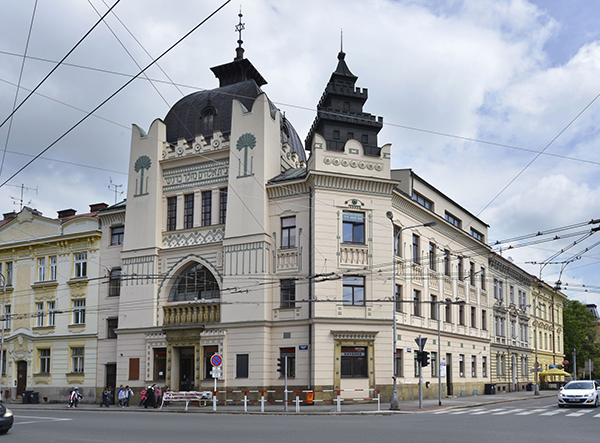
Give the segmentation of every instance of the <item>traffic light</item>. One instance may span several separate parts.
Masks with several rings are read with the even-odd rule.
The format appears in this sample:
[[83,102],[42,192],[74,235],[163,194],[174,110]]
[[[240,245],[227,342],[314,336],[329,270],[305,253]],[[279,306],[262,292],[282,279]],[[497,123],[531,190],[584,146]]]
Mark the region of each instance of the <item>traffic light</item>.
[[419,364],[422,364],[422,351],[416,350],[414,351],[416,355],[416,359]]
[[421,361],[422,367],[425,367],[429,365],[429,355],[430,353],[426,351],[421,351]]
[[280,374],[285,375],[285,362],[284,357],[279,357],[277,360],[277,368],[278,366],[277,372],[282,373]]

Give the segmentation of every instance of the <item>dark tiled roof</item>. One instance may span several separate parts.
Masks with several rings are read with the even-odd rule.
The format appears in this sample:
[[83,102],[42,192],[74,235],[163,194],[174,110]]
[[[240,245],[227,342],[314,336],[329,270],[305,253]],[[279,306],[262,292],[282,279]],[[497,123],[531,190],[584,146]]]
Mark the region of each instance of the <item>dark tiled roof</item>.
[[307,174],[307,168],[305,167],[295,169],[290,169],[271,179],[268,183],[277,183],[304,178]]

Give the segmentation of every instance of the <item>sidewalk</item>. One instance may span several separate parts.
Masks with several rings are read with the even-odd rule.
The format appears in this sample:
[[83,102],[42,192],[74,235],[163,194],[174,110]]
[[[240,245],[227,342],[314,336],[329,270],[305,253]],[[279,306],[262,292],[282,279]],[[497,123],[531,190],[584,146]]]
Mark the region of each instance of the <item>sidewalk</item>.
[[[379,413],[377,409],[377,403],[341,403],[341,414],[404,414],[452,408],[468,408],[492,404],[544,398],[556,397],[558,391],[540,391],[540,396],[534,396],[532,391],[521,391],[492,395],[486,395],[442,398],[442,406],[439,405],[438,399],[424,399],[422,404],[423,408],[419,409],[418,399],[400,402],[400,411],[389,411],[389,403],[381,403]],[[90,404],[82,403],[74,410],[85,411],[141,412],[155,413],[160,412],[197,413],[260,414],[260,405],[254,402],[249,403],[246,413],[242,403],[224,405],[219,402],[216,413],[212,409],[212,402],[208,401],[206,406],[194,406],[190,404],[188,411],[185,411],[185,402],[173,403],[159,411],[158,409],[146,409],[136,404],[122,409],[115,405],[109,408],[101,407],[97,404]],[[5,403],[7,407],[15,411],[30,410],[69,410],[66,403],[37,404]],[[337,414],[337,405],[333,403],[307,405],[300,403],[300,414],[308,415]],[[268,403],[265,407],[265,414],[295,414],[296,403],[288,403],[288,413],[283,412],[283,403]]]

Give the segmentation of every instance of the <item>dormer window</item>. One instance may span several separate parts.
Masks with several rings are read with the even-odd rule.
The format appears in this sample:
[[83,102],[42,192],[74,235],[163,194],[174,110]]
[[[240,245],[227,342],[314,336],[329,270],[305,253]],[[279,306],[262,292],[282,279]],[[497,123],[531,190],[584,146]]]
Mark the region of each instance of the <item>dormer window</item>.
[[214,131],[214,124],[215,110],[212,108],[208,108],[203,111],[202,116],[202,133],[205,135],[212,135]]

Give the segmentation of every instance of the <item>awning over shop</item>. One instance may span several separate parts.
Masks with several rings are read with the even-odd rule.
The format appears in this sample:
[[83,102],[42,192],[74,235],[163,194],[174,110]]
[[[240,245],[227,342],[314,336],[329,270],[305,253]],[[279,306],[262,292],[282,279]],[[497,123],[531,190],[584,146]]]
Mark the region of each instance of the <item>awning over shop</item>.
[[545,370],[539,373],[540,376],[571,376],[571,374],[563,370],[556,368],[550,368],[552,369]]

